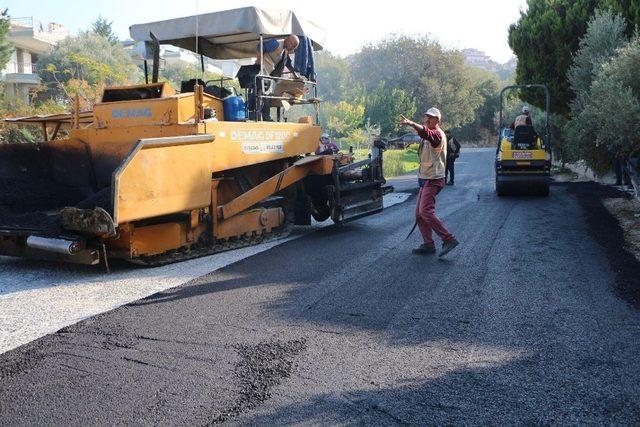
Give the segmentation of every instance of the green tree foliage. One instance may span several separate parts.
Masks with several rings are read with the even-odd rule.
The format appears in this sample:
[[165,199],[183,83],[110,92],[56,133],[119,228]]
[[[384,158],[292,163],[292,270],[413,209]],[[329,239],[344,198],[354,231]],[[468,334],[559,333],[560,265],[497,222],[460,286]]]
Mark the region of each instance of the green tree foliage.
[[10,29],[10,18],[8,14],[8,10],[6,9],[0,13],[0,69],[4,69],[8,61],[13,50],[13,46],[5,39]]
[[399,133],[402,127],[398,125],[401,114],[412,116],[416,113],[416,105],[414,99],[409,96],[404,90],[396,88],[388,88],[383,81],[379,87],[372,91],[366,96],[365,107],[365,115],[368,120],[378,126],[382,135],[389,135]]
[[388,39],[365,47],[352,58],[354,79],[362,83],[367,92],[374,91],[383,81],[388,88],[402,89],[415,101],[418,114],[435,105],[443,111],[443,121],[445,126],[460,126],[473,120],[475,110],[483,101],[473,89],[475,83],[468,72],[469,67],[465,65],[463,56],[460,52],[446,50],[440,44],[426,36],[416,37],[390,35]]
[[[18,117],[29,116],[39,114],[49,114],[62,113],[66,110],[64,106],[51,100],[29,104],[25,104],[21,98],[4,98],[0,103],[0,117]],[[26,143],[43,141],[44,137],[41,126],[33,126],[10,124],[5,122],[0,124],[0,143]],[[58,132],[61,135],[65,132]]]
[[112,22],[101,16],[92,23],[92,32],[107,39],[112,45],[118,43],[118,39],[113,32],[112,27]]
[[451,129],[456,138],[467,141],[479,141],[488,142],[497,136],[497,118],[499,107],[499,91],[501,85],[495,75],[480,69],[470,69],[469,71],[475,82],[473,90],[480,98],[481,102],[477,108],[473,117],[473,121],[457,128]]
[[601,174],[610,170],[613,157],[627,158],[633,154],[637,155],[640,150],[640,81],[637,77],[640,70],[640,39],[636,38],[625,46],[617,50],[615,55],[600,67],[587,94],[587,101],[567,127],[577,150],[577,155],[581,158],[597,173]]
[[[598,4],[598,0],[528,0],[528,10],[521,13],[520,20],[509,28],[508,43],[518,58],[516,73],[516,82],[520,84],[531,83],[544,83],[549,87],[552,97],[552,111],[565,115],[569,110],[569,103],[573,96],[566,77],[572,61],[572,54],[577,50],[579,41],[586,31],[588,22]],[[523,92],[523,98],[528,102],[541,108],[545,106],[544,94],[537,91]]]
[[333,137],[343,138],[348,136],[365,123],[364,117],[365,109],[363,103],[349,103],[345,101],[341,101],[337,103],[323,103],[323,113],[321,116],[321,123],[324,129],[328,131]]
[[318,92],[318,96],[324,101],[334,103],[344,100],[351,100],[362,95],[364,91],[360,85],[356,83],[351,73],[349,62],[345,59],[335,56],[327,51],[322,51],[315,55],[315,65],[316,71],[319,77],[317,82]]
[[588,28],[584,36],[579,40],[579,48],[573,57],[573,61],[567,75],[570,86],[579,101],[581,96],[589,90],[595,72],[597,72],[602,63],[612,56],[616,49],[624,45],[628,40],[624,34],[626,22],[621,15],[615,15],[609,11],[597,11],[594,17],[589,21]]
[[377,124],[373,124],[367,119],[362,126],[353,129],[348,133],[346,142],[357,149],[365,148],[369,148],[370,143],[380,136],[380,128]]
[[601,0],[601,7],[611,10],[612,12],[621,14],[625,19],[627,23],[626,28],[626,33],[628,37],[632,36],[637,27],[640,26],[640,3],[636,0]]
[[39,56],[38,63],[39,75],[45,87],[45,96],[61,102],[67,102],[77,94],[80,95],[84,108],[92,106],[101,94],[103,87],[138,82],[141,74],[129,56],[119,44],[112,45],[106,38],[89,32],[82,32],[78,35],[64,39],[50,52]]
[[595,143],[595,136],[593,106],[599,104],[600,99],[592,97],[602,95],[592,91],[593,80],[600,71],[603,63],[613,56],[618,48],[628,43],[625,35],[626,23],[621,15],[615,15],[609,11],[602,12],[598,11],[590,21],[587,31],[580,41],[578,50],[574,56],[573,63],[568,73],[569,82],[576,97],[571,103],[571,118],[565,127],[566,142],[563,152],[567,160],[585,159],[594,170],[602,171],[611,164],[612,154],[607,147]]

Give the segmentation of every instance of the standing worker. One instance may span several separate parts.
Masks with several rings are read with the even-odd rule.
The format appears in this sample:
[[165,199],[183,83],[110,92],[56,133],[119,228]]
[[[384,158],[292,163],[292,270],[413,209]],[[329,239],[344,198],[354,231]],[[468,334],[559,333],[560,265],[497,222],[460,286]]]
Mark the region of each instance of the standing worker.
[[422,139],[418,150],[419,160],[418,183],[420,187],[416,208],[416,221],[425,242],[411,252],[415,254],[434,254],[436,250],[432,235],[434,231],[443,241],[439,256],[443,256],[456,247],[459,243],[454,236],[435,215],[435,198],[445,185],[445,168],[447,145],[447,139],[445,133],[440,129],[441,113],[437,108],[432,107],[424,114],[422,126],[402,116],[400,124],[412,127]]
[[447,141],[447,149],[446,162],[445,179],[446,185],[454,186],[454,166],[455,160],[459,157],[460,149],[461,148],[459,143],[448,129],[445,133]]

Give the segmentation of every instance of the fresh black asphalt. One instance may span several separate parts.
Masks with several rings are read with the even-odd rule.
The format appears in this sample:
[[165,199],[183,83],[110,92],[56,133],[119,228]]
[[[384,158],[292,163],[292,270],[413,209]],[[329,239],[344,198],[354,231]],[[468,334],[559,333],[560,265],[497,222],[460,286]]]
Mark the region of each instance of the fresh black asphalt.
[[[590,182],[553,185],[549,198],[498,198],[493,191],[492,151],[464,153],[457,164],[457,186],[446,188],[438,197],[438,213],[462,244],[445,258],[411,255],[411,249],[419,244],[417,233],[404,240],[413,223],[413,199],[373,216],[339,227],[329,227],[281,245],[190,282],[71,326],[0,356],[0,425],[198,425],[221,424],[638,424],[640,420],[640,328],[638,263],[622,249],[622,232],[600,203],[602,198],[621,196]],[[396,188],[415,190],[415,181],[396,182]]]

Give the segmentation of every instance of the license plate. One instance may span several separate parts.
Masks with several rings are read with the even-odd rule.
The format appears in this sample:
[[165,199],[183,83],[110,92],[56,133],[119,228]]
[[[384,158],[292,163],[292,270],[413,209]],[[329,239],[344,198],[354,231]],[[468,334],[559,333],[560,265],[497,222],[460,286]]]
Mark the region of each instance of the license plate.
[[514,152],[513,151],[512,156],[514,159],[531,159],[532,157],[532,153],[530,152]]

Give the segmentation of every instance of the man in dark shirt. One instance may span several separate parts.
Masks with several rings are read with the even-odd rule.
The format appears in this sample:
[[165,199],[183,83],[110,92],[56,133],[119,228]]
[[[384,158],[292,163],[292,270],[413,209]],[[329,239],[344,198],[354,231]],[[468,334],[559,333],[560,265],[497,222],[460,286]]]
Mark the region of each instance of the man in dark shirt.
[[454,165],[455,161],[459,156],[460,148],[461,148],[459,143],[448,129],[445,133],[447,140],[447,149],[446,162],[445,179],[446,185],[454,185]]

